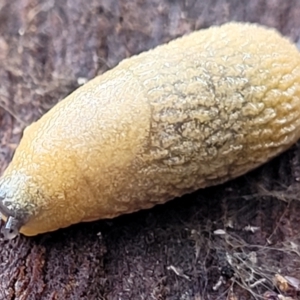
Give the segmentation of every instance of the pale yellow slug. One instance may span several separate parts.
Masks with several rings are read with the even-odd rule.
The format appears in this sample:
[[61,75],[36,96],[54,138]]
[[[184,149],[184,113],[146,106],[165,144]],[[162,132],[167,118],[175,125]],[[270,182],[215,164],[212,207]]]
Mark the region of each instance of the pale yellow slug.
[[113,217],[147,208],[201,188],[221,183],[238,176],[260,165],[290,147],[300,136],[300,55],[296,47],[273,30],[252,24],[230,23],[225,25],[198,31],[123,61],[116,67],[79,88],[38,120],[27,128],[10,164],[0,180],[0,207],[6,230],[14,234],[19,231],[26,235],[33,235],[62,228],[75,223]]

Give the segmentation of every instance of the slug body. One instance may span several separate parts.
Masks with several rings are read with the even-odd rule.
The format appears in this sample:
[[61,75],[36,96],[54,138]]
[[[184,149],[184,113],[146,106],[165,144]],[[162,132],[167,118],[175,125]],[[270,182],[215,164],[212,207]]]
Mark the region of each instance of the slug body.
[[231,23],[221,26],[199,31],[123,61],[118,66],[85,84],[59,103],[40,119],[27,128],[11,162],[0,181],[0,210],[6,223],[5,228],[13,233],[19,231],[26,235],[34,235],[64,227],[80,222],[112,217],[150,207],[201,188],[221,183],[245,173],[284,151],[300,138],[300,55],[296,47],[276,32],[257,25]]

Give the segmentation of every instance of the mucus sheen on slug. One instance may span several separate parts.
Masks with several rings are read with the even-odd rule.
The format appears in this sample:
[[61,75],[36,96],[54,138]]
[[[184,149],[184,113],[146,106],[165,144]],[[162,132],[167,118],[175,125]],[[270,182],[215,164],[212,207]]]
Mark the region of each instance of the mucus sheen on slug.
[[231,23],[198,31],[123,61],[116,67],[79,88],[55,106],[39,120],[27,128],[11,162],[0,180],[0,208],[9,230],[27,235],[34,235],[64,227],[80,222],[112,217],[150,207],[204,187],[218,184],[241,175],[269,160],[295,143],[300,135],[300,56],[296,47],[274,30],[252,24]]

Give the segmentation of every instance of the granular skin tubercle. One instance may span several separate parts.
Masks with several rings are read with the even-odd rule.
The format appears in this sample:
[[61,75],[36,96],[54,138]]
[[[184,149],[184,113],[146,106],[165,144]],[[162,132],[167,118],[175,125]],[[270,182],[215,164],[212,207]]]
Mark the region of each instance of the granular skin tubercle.
[[287,149],[300,138],[300,55],[296,47],[273,30],[255,25],[236,23],[230,23],[222,26],[199,31],[125,60],[113,69],[85,84],[55,106],[39,120],[27,128],[11,162],[0,180],[0,209],[6,222],[10,215],[17,221],[17,230],[26,235],[33,235],[62,228],[78,222],[109,218],[147,208],[201,188],[218,184],[246,173]]

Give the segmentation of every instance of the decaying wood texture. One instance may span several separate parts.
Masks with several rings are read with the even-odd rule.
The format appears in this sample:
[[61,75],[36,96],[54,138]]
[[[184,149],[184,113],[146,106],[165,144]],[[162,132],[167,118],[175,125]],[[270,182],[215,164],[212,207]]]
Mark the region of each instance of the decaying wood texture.
[[[65,230],[30,239],[22,237],[9,242],[1,240],[0,298],[7,299],[140,299],[226,299],[230,281],[214,289],[221,274],[219,269],[239,272],[236,266],[245,261],[248,265],[247,272],[238,275],[249,285],[254,285],[251,292],[261,295],[269,288],[268,284],[254,284],[261,276],[270,282],[279,269],[286,275],[300,278],[297,251],[289,251],[298,244],[299,205],[297,201],[299,188],[299,145],[289,151],[265,166],[246,176],[219,187],[201,191],[150,211],[143,212],[109,221],[77,225]],[[180,1],[91,1],[55,1],[16,0],[0,2],[0,73],[1,171],[5,169],[20,138],[23,128],[39,117],[47,110],[77,87],[79,83],[115,66],[120,60],[168,41],[191,31],[234,20],[255,22],[276,28],[297,44],[300,36],[300,7],[298,1],[281,2],[252,1],[246,4],[239,1]],[[233,294],[249,298],[249,291],[233,283]],[[231,234],[225,236],[214,234],[217,229],[225,230]],[[251,270],[257,270],[257,264],[263,268],[251,279]],[[228,257],[232,257],[232,266],[228,266]],[[273,251],[267,249],[264,245],[272,245]],[[258,263],[253,259],[255,253]]]

